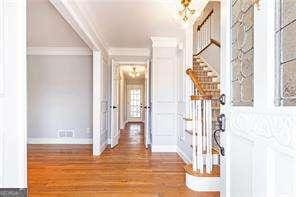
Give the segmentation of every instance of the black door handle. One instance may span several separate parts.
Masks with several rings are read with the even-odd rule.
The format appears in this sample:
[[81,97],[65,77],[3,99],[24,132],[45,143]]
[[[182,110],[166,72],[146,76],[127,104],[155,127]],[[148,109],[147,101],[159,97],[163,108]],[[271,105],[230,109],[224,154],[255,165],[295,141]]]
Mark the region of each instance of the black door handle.
[[111,106],[112,109],[117,109],[117,106]]
[[214,139],[220,150],[221,155],[224,156],[225,156],[225,148],[218,142],[217,135],[218,132],[225,132],[225,116],[226,115],[222,114],[220,115],[219,115],[217,119],[219,127],[217,130],[215,130],[213,135]]

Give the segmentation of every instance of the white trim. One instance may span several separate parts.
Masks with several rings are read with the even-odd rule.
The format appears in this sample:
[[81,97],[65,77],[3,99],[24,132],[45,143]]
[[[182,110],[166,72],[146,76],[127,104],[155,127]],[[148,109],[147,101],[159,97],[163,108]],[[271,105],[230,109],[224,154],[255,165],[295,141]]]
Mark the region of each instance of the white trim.
[[28,47],[27,50],[27,55],[49,55],[47,56],[53,55],[68,56],[66,55],[76,56],[81,55],[86,56],[90,56],[92,55],[92,51],[90,49],[83,47]]
[[176,47],[178,46],[178,42],[176,38],[172,37],[151,37],[152,43],[152,47]]
[[177,152],[177,146],[175,145],[152,145],[151,151],[154,152]]
[[123,48],[111,47],[113,48],[109,48],[108,53],[111,56],[136,56],[136,57],[140,56],[149,57],[150,55],[150,50],[147,48]]
[[101,151],[101,147],[100,143],[101,137],[101,94],[102,85],[100,82],[101,82],[102,70],[102,55],[100,51],[95,51],[94,49],[93,54],[93,126],[92,124],[93,130],[93,138],[92,136],[93,144],[93,155],[97,155],[96,156],[100,155]]
[[177,148],[177,152],[178,154],[186,164],[187,164],[191,163],[191,159],[185,154],[186,153],[182,151],[182,148],[181,150],[178,146]]
[[3,162],[4,164],[3,160],[4,162],[4,129],[2,128],[0,128],[0,162],[1,160],[0,165],[0,188],[3,184],[3,177],[4,167]]
[[4,50],[5,46],[4,39],[4,1],[1,1],[0,4],[0,96],[3,96],[4,94],[4,61]]
[[220,177],[199,177],[193,176],[187,173],[186,174],[186,186],[192,190],[200,192],[205,192],[210,191],[208,192],[220,191]]
[[92,144],[92,139],[90,138],[69,138],[65,139],[49,138],[28,138],[28,144]]
[[98,34],[95,30],[92,23],[89,19],[85,12],[78,8],[77,2],[73,1],[70,2],[66,0],[50,0],[50,2],[58,11],[63,17],[71,26],[83,40],[88,46],[90,49],[97,50],[105,50],[109,47],[108,46]]

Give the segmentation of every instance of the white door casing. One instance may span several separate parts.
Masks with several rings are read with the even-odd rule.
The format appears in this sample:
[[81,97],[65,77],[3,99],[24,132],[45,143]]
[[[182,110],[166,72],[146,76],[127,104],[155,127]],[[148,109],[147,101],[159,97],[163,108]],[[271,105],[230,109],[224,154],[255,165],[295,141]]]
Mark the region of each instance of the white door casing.
[[221,160],[221,197],[292,197],[296,196],[296,123],[296,111],[295,107],[274,107],[274,81],[275,67],[274,56],[275,50],[274,33],[274,5],[275,1],[265,0],[260,0],[260,9],[254,8],[254,105],[251,107],[239,107],[231,105],[231,73],[232,73],[230,60],[231,50],[231,33],[230,29],[231,17],[231,1],[227,0],[221,0],[221,93],[226,93],[226,105],[221,106],[221,113],[226,114],[226,132],[221,134],[221,140],[222,144],[226,149],[226,155]]
[[93,155],[100,155],[102,151],[100,149],[100,141],[101,115],[101,66],[102,68],[101,61],[101,52],[99,51],[93,51]]
[[9,0],[1,0],[0,3],[0,188],[27,188],[27,76],[26,53],[26,1],[24,0],[13,1]]
[[119,122],[119,113],[118,109],[119,103],[119,74],[118,70],[119,68],[114,60],[112,60],[112,77],[111,81],[112,85],[111,92],[111,104],[110,108],[111,112],[111,137],[110,135],[111,141],[111,148],[115,147],[118,144],[120,135]]
[[151,144],[151,138],[150,140],[151,135],[151,131],[150,129],[151,127],[150,122],[151,117],[150,102],[150,60],[148,59],[147,61],[145,75],[145,104],[144,108],[145,116],[145,132],[144,130],[145,147],[148,148],[148,145]]

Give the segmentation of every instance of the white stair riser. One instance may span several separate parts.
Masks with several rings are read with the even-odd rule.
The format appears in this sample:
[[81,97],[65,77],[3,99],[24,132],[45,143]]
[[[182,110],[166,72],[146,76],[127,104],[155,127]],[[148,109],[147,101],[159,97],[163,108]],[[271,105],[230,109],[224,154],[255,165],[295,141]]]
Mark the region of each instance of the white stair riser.
[[193,176],[187,173],[186,174],[186,186],[192,190],[200,192],[209,192],[220,191],[220,177],[199,177]]

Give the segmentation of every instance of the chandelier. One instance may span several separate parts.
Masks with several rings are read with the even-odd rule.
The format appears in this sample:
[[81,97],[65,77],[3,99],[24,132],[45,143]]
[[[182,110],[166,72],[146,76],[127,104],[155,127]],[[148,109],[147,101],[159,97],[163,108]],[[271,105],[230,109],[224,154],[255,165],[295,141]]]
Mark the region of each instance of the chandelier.
[[136,71],[136,67],[134,67],[133,66],[132,71],[129,72],[129,75],[133,78],[140,76],[140,73]]
[[180,12],[179,10],[179,14],[182,18],[184,22],[187,22],[190,17],[195,14],[195,10],[194,9],[190,9],[189,7],[192,0],[181,0],[181,5],[182,3],[183,8]]

